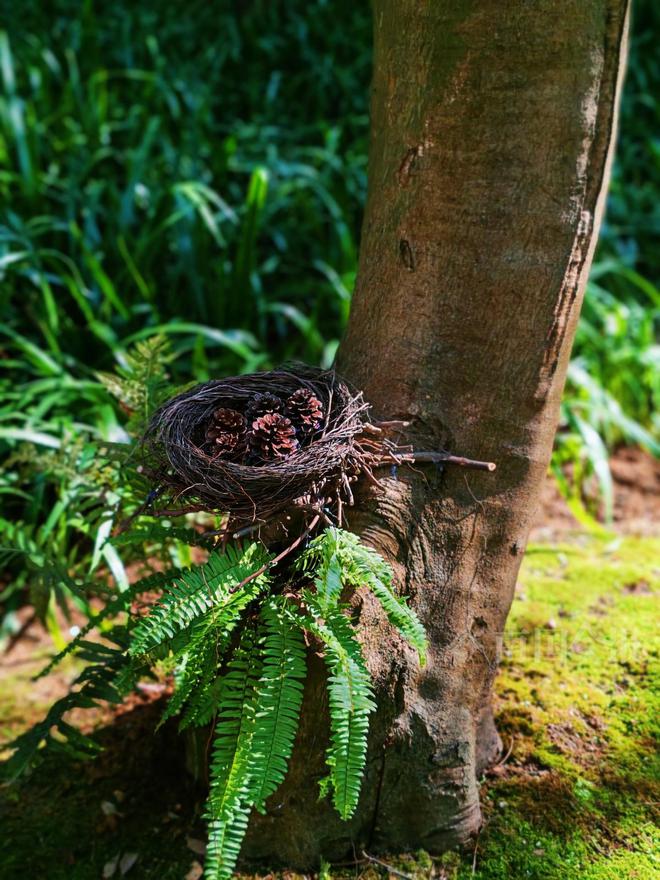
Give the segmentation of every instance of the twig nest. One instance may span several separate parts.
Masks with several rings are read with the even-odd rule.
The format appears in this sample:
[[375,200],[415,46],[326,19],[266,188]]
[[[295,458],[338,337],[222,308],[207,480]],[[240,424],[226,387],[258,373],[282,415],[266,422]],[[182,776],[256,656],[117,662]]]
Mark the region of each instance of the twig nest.
[[143,440],[145,467],[156,482],[162,499],[181,509],[228,513],[234,526],[268,520],[294,505],[321,506],[342,492],[348,481],[365,469],[365,454],[358,439],[367,423],[368,406],[360,393],[353,392],[334,372],[298,365],[289,368],[207,382],[170,399],[154,414]]

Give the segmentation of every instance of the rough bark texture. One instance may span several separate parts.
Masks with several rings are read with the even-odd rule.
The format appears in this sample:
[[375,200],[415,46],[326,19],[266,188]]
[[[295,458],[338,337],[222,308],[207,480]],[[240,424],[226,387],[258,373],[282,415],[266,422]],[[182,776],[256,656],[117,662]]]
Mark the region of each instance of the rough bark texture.
[[365,644],[379,690],[379,711],[373,720],[368,769],[359,813],[349,825],[337,821],[327,803],[316,801],[326,736],[322,673],[314,657],[303,720],[290,779],[250,832],[248,854],[305,869],[324,857],[341,859],[366,846],[372,850],[424,848],[434,852],[465,840],[480,827],[479,773],[500,751],[489,702],[500,642],[539,489],[549,461],[567,363],[598,228],[612,146],[626,32],[626,0],[529,0],[458,2],[454,0],[377,0],[369,186],[358,281],[348,332],[340,351],[339,369],[363,390],[380,417],[411,419],[410,438],[418,448],[438,448],[499,463],[495,475],[422,467],[387,477],[385,495],[362,498],[349,523],[394,562],[402,591],[409,594],[429,630],[431,662],[421,672],[366,599],[361,608]]

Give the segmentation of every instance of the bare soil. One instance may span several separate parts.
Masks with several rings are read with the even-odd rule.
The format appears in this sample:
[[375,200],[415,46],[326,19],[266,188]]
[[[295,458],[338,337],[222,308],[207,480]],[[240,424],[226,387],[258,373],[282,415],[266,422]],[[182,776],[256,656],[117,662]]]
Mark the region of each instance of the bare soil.
[[[614,496],[613,525],[616,532],[627,535],[660,536],[660,461],[641,449],[622,447],[615,452],[610,463],[614,484]],[[540,503],[530,540],[552,540],[564,534],[581,528],[560,492],[555,477],[548,473],[543,489]]]
[[[201,817],[205,786],[194,782],[177,756],[175,725],[167,724],[155,737],[153,733],[168,687],[155,682],[121,708],[99,710],[72,720],[97,736],[105,751],[96,762],[77,762],[52,756],[17,789],[6,788],[0,801],[0,820],[7,830],[4,850],[0,840],[0,876],[47,876],[49,880],[83,880],[123,876],[120,861],[135,880],[180,880],[201,877],[205,831]],[[500,839],[510,848],[511,820],[519,823],[514,838],[519,849],[529,834],[531,866],[539,862],[539,873],[530,873],[528,864],[517,876],[544,877],[542,865],[556,857],[546,848],[566,834],[566,827],[576,827],[585,807],[580,798],[591,798],[592,777],[600,787],[597,818],[610,823],[634,798],[614,787],[611,806],[604,781],[598,782],[599,767],[608,765],[608,729],[598,713],[553,710],[542,723],[530,717],[523,728],[523,713],[540,712],[548,695],[537,693],[545,678],[529,666],[514,681],[530,693],[500,694],[500,726],[508,749],[499,764],[489,771],[482,795],[489,824],[475,850],[472,865],[479,861],[479,877],[490,880],[498,856],[481,852],[485,845],[496,848]],[[53,647],[49,635],[34,624],[0,661],[0,690],[15,695],[0,706],[0,741],[6,741],[42,716],[49,704],[66,692],[79,669],[73,661],[66,662],[42,680],[29,680],[44,665]],[[615,484],[614,531],[623,535],[660,536],[660,463],[636,449],[620,449],[611,463]],[[550,476],[546,482],[531,540],[556,542],[583,531]],[[406,863],[398,876],[468,878],[471,872],[468,858],[449,867],[435,861],[428,872]],[[619,593],[640,602],[651,599],[650,575],[622,572]],[[632,844],[621,843],[608,824],[593,844],[595,854],[629,853]],[[377,878],[388,870],[367,860],[355,876]],[[608,622],[596,600],[585,612],[600,626]],[[533,618],[536,605],[526,600],[523,606]],[[541,749],[536,741],[542,728],[547,732]],[[574,613],[562,615],[562,625],[571,623]],[[631,783],[641,791],[642,778],[634,776]],[[562,770],[561,762],[570,761],[570,772]],[[627,674],[630,680],[643,677],[634,671]],[[643,790],[646,801],[656,797]]]

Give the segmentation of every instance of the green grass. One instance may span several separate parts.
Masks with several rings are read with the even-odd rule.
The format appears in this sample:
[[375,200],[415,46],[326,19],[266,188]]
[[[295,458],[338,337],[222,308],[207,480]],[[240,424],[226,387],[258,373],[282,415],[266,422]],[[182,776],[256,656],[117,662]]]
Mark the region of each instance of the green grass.
[[[120,3],[102,11],[93,4],[56,0],[45,17],[41,4],[27,0],[2,19],[7,31],[0,36],[0,261],[4,274],[0,303],[9,326],[21,330],[58,361],[75,359],[78,367],[110,366],[130,338],[166,323],[194,371],[252,369],[269,360],[293,355],[313,360],[332,357],[324,342],[336,338],[345,318],[356,262],[356,244],[365,186],[370,27],[369,10],[321,2],[289,4],[285,16],[276,4],[252,2],[237,16],[234,3]],[[211,334],[204,326],[229,334]]]
[[[652,880],[657,874],[658,730],[658,643],[654,625],[657,614],[659,539],[578,536],[562,546],[533,545],[525,558],[505,640],[503,664],[497,683],[497,722],[510,757],[483,780],[482,795],[487,823],[478,840],[473,874],[474,849],[433,859],[422,853],[384,857],[389,864],[418,878],[443,875],[454,880],[500,880],[504,877],[538,880],[617,880],[621,877]],[[53,754],[41,772],[1,795],[4,851],[0,850],[0,866],[10,877],[18,871],[52,880],[92,880],[117,853],[136,852],[140,856],[132,875],[141,878],[183,878],[195,856],[185,838],[204,836],[198,818],[204,792],[194,787],[175,756],[181,752],[166,730],[154,738],[150,732],[158,710],[146,701],[107,727],[107,715],[97,735],[107,748],[97,763],[77,764]],[[0,727],[6,737],[41,712],[45,696],[35,698],[25,671],[19,664],[2,690]],[[357,872],[366,878],[388,872],[363,863]],[[354,877],[356,872],[330,868],[331,877]],[[103,803],[114,805],[120,815],[105,816]]]
[[[118,3],[101,11],[92,3],[54,0],[45,16],[41,2],[26,0],[1,18],[6,29],[0,36],[0,295],[6,349],[16,361],[2,365],[7,379],[24,381],[64,370],[77,382],[89,378],[91,369],[112,367],[135,338],[165,328],[180,355],[176,373],[185,377],[257,368],[291,356],[329,363],[346,321],[356,269],[359,231],[365,194],[371,25],[369,7],[344,0],[278,3],[253,0],[237,8],[234,3]],[[595,277],[604,294],[593,289],[577,351],[600,386],[609,390],[631,418],[648,426],[651,406],[648,378],[636,363],[652,357],[648,323],[623,309],[658,307],[658,267],[650,231],[658,228],[657,102],[653,96],[660,74],[651,46],[660,21],[655,5],[640,0],[616,174]],[[620,421],[605,438],[610,442],[630,433]],[[614,321],[619,329],[610,343],[602,327]],[[101,420],[95,399],[90,417],[95,425]],[[628,344],[622,359],[620,342],[624,334]]]
[[[26,599],[24,587],[32,579],[31,553],[43,573],[52,559],[64,570],[90,563],[95,529],[112,505],[112,489],[89,479],[89,462],[106,442],[126,440],[126,419],[96,374],[124,369],[135,343],[167,335],[174,355],[169,367],[174,383],[257,370],[291,358],[330,365],[347,315],[356,266],[357,240],[365,189],[370,27],[370,9],[324,2],[283,4],[251,2],[237,15],[235,3],[121,3],[101,10],[96,3],[55,0],[47,10],[35,0],[9,5],[0,4],[0,149],[0,498],[2,509],[0,556],[13,551],[7,581],[0,582],[0,631],[15,629],[14,609]],[[32,597],[43,620],[55,594],[36,585]]]

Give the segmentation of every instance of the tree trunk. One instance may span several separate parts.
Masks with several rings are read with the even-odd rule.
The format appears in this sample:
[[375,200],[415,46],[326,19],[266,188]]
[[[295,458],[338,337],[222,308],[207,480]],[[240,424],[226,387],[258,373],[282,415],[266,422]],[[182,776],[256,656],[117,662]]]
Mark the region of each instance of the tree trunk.
[[366,598],[360,610],[368,662],[378,685],[379,711],[373,720],[368,766],[359,812],[351,823],[341,823],[317,793],[327,735],[320,663],[314,658],[291,775],[265,816],[253,825],[246,850],[253,856],[302,868],[362,850],[443,849],[464,841],[480,827],[479,775],[501,750],[490,703],[500,641],[540,489],[549,462],[567,364],[602,210],[613,143],[626,40],[627,0],[512,0],[506,4],[487,0],[375,0],[375,44],[369,186],[358,280],[348,331],[339,355],[339,370],[364,392],[379,417],[411,420],[406,438],[418,448],[439,449],[498,462],[495,474],[422,466],[385,475],[386,493],[362,497],[349,523],[394,563],[399,582],[428,628],[431,645],[429,665],[421,672]]

